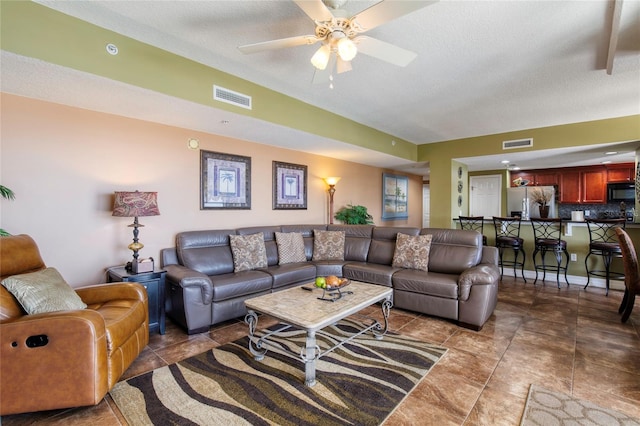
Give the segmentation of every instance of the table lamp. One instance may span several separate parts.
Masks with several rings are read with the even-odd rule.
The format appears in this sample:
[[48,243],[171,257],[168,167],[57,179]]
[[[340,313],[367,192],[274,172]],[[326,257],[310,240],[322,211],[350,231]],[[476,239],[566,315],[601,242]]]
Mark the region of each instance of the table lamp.
[[[133,242],[127,247],[133,251],[133,258],[132,265],[137,265],[139,252],[145,245],[139,242],[138,236],[139,232],[138,228],[144,226],[138,222],[138,217],[145,216],[152,216],[160,214],[157,203],[157,192],[143,192],[135,191],[133,192],[115,192],[115,197],[113,211],[113,216],[122,217],[134,217],[134,222],[128,226],[133,228]],[[131,269],[128,264],[126,269]]]

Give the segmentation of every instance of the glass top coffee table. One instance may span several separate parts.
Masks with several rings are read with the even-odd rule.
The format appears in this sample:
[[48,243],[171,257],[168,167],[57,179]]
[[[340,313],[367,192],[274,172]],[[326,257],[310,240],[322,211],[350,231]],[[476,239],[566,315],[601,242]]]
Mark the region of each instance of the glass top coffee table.
[[[342,297],[328,300],[322,289],[316,289],[312,283],[303,286],[314,290],[309,292],[301,287],[296,287],[246,300],[245,304],[248,310],[245,320],[249,327],[249,349],[256,360],[262,360],[271,344],[269,337],[294,327],[304,330],[306,334],[306,343],[299,354],[292,351],[305,365],[305,384],[312,387],[316,381],[316,360],[358,336],[371,331],[376,338],[381,339],[388,330],[388,319],[391,307],[392,288],[383,286],[351,281],[347,291],[343,292]],[[382,302],[381,307],[384,320],[384,325],[373,318],[363,317],[361,330],[340,341],[328,349],[321,350],[316,343],[316,333],[324,328],[360,311],[378,302]],[[266,314],[280,320],[284,325],[276,330],[268,330],[256,334],[259,313]],[[279,345],[272,345],[282,349],[286,349]]]

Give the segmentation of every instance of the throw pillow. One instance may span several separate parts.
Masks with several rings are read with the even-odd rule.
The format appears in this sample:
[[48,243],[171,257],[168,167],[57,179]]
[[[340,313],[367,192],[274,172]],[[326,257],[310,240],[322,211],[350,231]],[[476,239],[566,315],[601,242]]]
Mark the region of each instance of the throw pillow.
[[247,235],[230,235],[230,244],[233,256],[234,272],[238,272],[260,268],[266,268],[268,265],[263,232]]
[[304,240],[302,234],[294,232],[288,233],[275,232],[276,243],[278,249],[279,265],[291,263],[303,262],[307,261],[305,253]]
[[314,242],[313,255],[312,259],[315,261],[322,260],[344,260],[345,233],[342,231],[326,231],[314,230]]
[[54,268],[49,267],[40,271],[29,273],[11,276],[3,280],[2,284],[18,301],[28,314],[34,314],[67,310],[76,310],[85,309],[87,306],[73,289],[63,278],[58,271]]
[[432,238],[432,234],[425,235],[411,236],[406,234],[398,233],[396,243],[392,266],[395,267],[428,271],[428,266],[430,249]]

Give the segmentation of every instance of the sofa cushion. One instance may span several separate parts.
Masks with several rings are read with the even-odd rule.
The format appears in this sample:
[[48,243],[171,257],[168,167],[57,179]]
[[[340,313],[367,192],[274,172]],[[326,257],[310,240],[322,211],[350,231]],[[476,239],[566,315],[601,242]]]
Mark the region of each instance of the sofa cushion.
[[236,235],[248,235],[255,234],[259,232],[263,234],[265,248],[268,266],[278,265],[278,250],[275,237],[275,232],[281,232],[281,226],[255,226],[253,227],[236,228]]
[[222,274],[210,277],[213,287],[212,299],[213,303],[245,297],[252,297],[271,290],[273,278],[266,271],[260,270],[251,270],[237,273]]
[[437,272],[453,274],[460,274],[466,270],[476,265],[481,261],[483,249],[482,239],[482,235],[476,231],[453,229],[446,229],[424,228],[420,231],[420,235],[432,235],[432,240],[429,258],[429,270]]
[[354,280],[374,284],[382,285],[390,287],[392,286],[392,277],[395,272],[401,270],[400,268],[395,268],[391,266],[372,263],[360,262],[349,262],[344,265],[342,271],[344,277]]
[[313,259],[314,261],[323,260],[337,260],[342,261],[344,258],[345,232],[341,231],[322,231],[316,230],[314,233],[314,242]]
[[410,269],[415,269],[424,271],[428,271],[429,255],[432,237],[431,235],[424,235],[412,236],[398,232],[397,236],[396,245],[392,265],[394,267]]
[[279,265],[291,263],[304,262],[307,260],[305,253],[305,248],[302,234],[296,232],[286,233],[276,232],[275,235],[278,251]]
[[431,271],[426,273],[422,271],[411,269],[402,269],[393,274],[392,279],[394,290],[400,292],[408,292],[414,294],[419,294],[448,299],[459,299],[459,287],[457,282],[458,276],[450,274],[444,274]]
[[392,265],[396,242],[398,232],[409,235],[419,235],[419,228],[399,227],[377,227],[373,229],[372,238],[367,257],[367,262],[384,265]]
[[247,235],[230,235],[230,244],[233,255],[234,272],[239,272],[261,268],[265,268],[268,266],[263,232]]
[[64,279],[56,269],[49,267],[40,271],[24,274],[16,275],[6,278],[2,281],[2,285],[16,298],[28,314],[34,314],[67,310],[78,310],[85,309],[87,306],[72,288]]
[[229,241],[231,235],[235,235],[236,231],[232,229],[221,229],[223,230],[190,231],[178,233],[176,237],[176,250],[178,259],[180,264],[186,267],[207,275],[216,275],[233,272],[234,267],[232,254]]

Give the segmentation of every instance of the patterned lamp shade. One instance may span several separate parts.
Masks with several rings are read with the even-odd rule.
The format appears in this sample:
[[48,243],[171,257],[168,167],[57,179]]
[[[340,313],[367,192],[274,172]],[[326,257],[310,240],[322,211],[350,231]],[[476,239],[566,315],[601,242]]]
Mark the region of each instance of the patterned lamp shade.
[[133,192],[115,192],[115,198],[112,216],[127,217],[138,217],[159,215],[160,214],[157,202],[157,192],[142,192],[137,191]]

